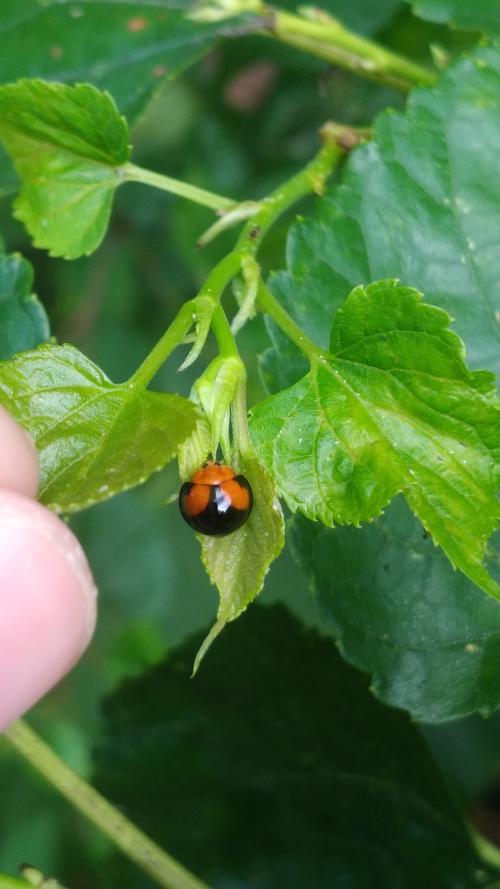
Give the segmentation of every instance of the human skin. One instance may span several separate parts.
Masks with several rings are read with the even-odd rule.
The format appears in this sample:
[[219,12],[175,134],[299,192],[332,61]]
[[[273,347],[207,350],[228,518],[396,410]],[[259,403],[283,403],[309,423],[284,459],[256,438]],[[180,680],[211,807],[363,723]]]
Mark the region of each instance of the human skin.
[[96,590],[86,558],[76,538],[58,517],[36,502],[39,478],[37,453],[30,437],[0,406],[0,732],[27,710],[59,681],[79,659],[87,647],[94,630],[96,618]]

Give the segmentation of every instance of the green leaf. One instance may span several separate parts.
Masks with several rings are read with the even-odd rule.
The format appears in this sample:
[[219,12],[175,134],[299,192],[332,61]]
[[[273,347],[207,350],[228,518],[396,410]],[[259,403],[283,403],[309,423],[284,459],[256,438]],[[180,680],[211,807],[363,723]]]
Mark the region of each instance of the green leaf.
[[[435,88],[415,91],[409,98],[406,113],[385,112],[376,122],[373,141],[354,151],[340,183],[317,202],[317,215],[294,224],[288,238],[288,271],[273,277],[273,291],[305,331],[324,347],[328,347],[328,334],[334,314],[351,287],[385,275],[395,276],[425,292],[427,300],[447,310],[455,318],[454,327],[465,340],[471,366],[488,366],[500,374],[500,260],[496,245],[500,237],[500,191],[496,174],[500,145],[500,49],[483,46],[442,73]],[[416,570],[412,542],[420,537],[423,528],[396,504],[371,527],[316,532],[324,541],[339,540],[358,560],[343,581],[344,561],[335,569],[337,547],[332,543],[331,586],[327,587],[317,565],[314,570],[321,600],[325,602],[345,656],[374,675],[375,690],[388,702],[407,707],[421,719],[440,720],[475,710],[487,712],[500,705],[500,672],[496,646],[497,622],[493,603],[463,577],[452,572],[443,556],[426,541]],[[289,343],[283,351],[281,335],[273,328],[273,348],[265,358],[265,381],[274,391],[297,381],[302,376],[300,355],[295,349],[296,365],[288,375]],[[382,541],[400,541],[403,528],[407,528],[408,545],[396,559],[396,546],[385,548],[392,560],[383,559]],[[377,545],[380,540],[381,564],[395,565],[386,580],[380,577]],[[475,650],[465,648],[470,643],[482,652],[480,667]]]
[[310,372],[295,385],[257,405],[252,411],[251,434],[256,450],[291,509],[328,524],[357,524],[374,519],[398,492],[403,491],[409,505],[456,567],[491,595],[500,598],[500,588],[482,565],[487,541],[500,521],[500,507],[496,496],[499,480],[500,432],[500,402],[494,398],[494,380],[489,373],[467,371],[462,342],[448,328],[449,318],[445,312],[421,302],[417,291],[397,285],[394,280],[356,288],[336,314],[331,337],[332,358],[313,362]]
[[[215,623],[199,650],[194,663],[194,674],[212,643],[228,622],[235,620],[260,593],[271,564],[278,556],[283,548],[285,536],[284,518],[276,493],[274,483],[253,455],[240,455],[234,467],[247,478],[252,490],[254,503],[249,518],[241,528],[225,537],[211,537],[199,534],[202,561],[212,582],[217,588],[220,600]],[[179,463],[181,479],[188,479],[204,461],[211,450],[211,437],[209,425],[201,420],[193,434],[180,448]]]
[[191,5],[188,0],[170,0],[167,4],[141,0],[50,0],[42,3],[34,0],[2,0],[0,82],[10,82],[23,77],[39,77],[51,80],[89,82],[112,93],[119,108],[131,119],[138,115],[163,79],[172,79],[210,49],[221,26],[199,25],[186,19],[186,11]]
[[438,23],[445,23],[454,28],[464,30],[481,31],[487,35],[495,37],[500,36],[500,8],[496,0],[407,0],[412,4],[414,13],[422,18]]
[[253,509],[246,523],[234,533],[223,538],[201,536],[202,560],[209,576],[218,589],[220,598],[216,622],[198,652],[194,668],[195,672],[211,644],[228,622],[235,620],[260,593],[271,564],[279,555],[284,545],[285,530],[283,514],[276,493],[274,483],[256,459],[246,457],[240,459],[238,469],[249,481],[253,494],[254,502]]
[[31,265],[18,254],[6,255],[3,251],[3,245],[0,239],[0,359],[7,359],[16,353],[33,348],[49,338],[49,326],[47,317],[43,307],[31,290],[33,282],[33,273]]
[[119,115],[111,97],[89,85],[70,86],[26,80],[0,88],[0,139],[6,147],[23,182],[21,192],[15,203],[15,214],[26,226],[36,246],[48,249],[51,255],[72,259],[96,249],[105,234],[110,214],[114,191],[120,183],[120,168],[129,158],[128,131],[126,121]]
[[58,512],[74,512],[143,482],[176,455],[179,446],[195,427],[197,414],[193,404],[180,396],[139,390],[127,384],[114,385],[101,370],[73,347],[47,345],[0,363],[0,401],[34,437],[40,456],[41,475],[40,500]]
[[414,718],[428,721],[441,721],[479,711],[486,717],[500,704],[498,666],[500,659],[500,608],[460,573],[453,571],[449,563],[411,514],[401,497],[397,499],[379,520],[360,529],[346,528],[327,529],[300,517],[293,518],[290,529],[292,552],[311,581],[323,612],[333,629],[343,655],[352,663],[372,675],[371,689],[385,703],[408,710]]
[[317,217],[295,224],[288,245],[289,271],[277,279],[278,294],[298,307],[291,309],[297,321],[321,345],[328,346],[328,320],[353,286],[393,276],[424,293],[427,301],[446,310],[455,320],[455,328],[466,344],[471,367],[486,367],[500,374],[500,252],[495,248],[500,238],[500,183],[497,172],[500,149],[500,47],[481,47],[443,72],[435,88],[417,90],[410,96],[405,114],[389,111],[378,116],[372,141],[353,152],[340,186],[334,186],[317,204]]
[[[166,662],[125,683],[104,702],[104,734],[97,751],[97,787],[155,839],[211,885],[294,889],[336,887],[399,889],[471,889],[491,883],[496,875],[477,858],[469,835],[416,727],[404,714],[382,707],[369,693],[365,677],[342,662],[331,641],[304,627],[281,606],[263,608],[257,605],[224,633],[196,680],[189,681],[190,663],[201,638],[197,637],[171,653]],[[109,882],[121,886],[119,863]]]

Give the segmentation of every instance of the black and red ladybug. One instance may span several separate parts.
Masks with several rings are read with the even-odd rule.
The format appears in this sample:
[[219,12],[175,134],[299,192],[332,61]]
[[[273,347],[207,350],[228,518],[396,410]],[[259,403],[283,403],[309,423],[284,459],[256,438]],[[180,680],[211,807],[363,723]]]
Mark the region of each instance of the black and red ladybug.
[[237,473],[227,465],[212,461],[205,464],[192,475],[191,480],[182,485],[179,495],[179,508],[184,519],[193,529],[205,535],[216,536],[228,535],[241,527],[249,517],[253,504],[253,497],[250,485],[244,476]]

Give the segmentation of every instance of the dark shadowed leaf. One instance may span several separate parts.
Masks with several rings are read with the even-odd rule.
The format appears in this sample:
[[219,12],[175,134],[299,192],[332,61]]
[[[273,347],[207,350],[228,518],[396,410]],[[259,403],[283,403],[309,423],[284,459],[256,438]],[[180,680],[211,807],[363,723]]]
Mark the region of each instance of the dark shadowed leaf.
[[454,571],[419,522],[414,519],[401,497],[376,522],[360,529],[346,528],[328,529],[299,517],[292,519],[290,529],[293,552],[313,584],[318,600],[336,635],[343,654],[349,661],[372,675],[371,689],[386,703],[407,709],[414,717],[429,721],[440,721],[480,710],[485,716],[499,705],[500,608],[459,572]]
[[173,78],[208,50],[221,26],[196,24],[187,19],[186,13],[192,5],[188,0],[169,0],[165,3],[148,0],[137,2],[121,0],[50,0],[46,3],[35,0],[3,0],[1,25],[2,53],[0,59],[0,82],[4,83],[27,77],[70,82],[88,82],[111,92],[119,108],[131,119],[141,111],[163,78]]
[[469,889],[490,884],[494,875],[477,859],[467,832],[415,726],[403,714],[384,708],[369,695],[365,678],[341,661],[332,643],[307,630],[282,607],[264,609],[255,605],[242,619],[226,629],[195,680],[190,680],[191,664],[200,636],[172,653],[167,661],[136,680],[127,681],[105,704],[105,729],[97,754],[97,785],[159,842],[217,889],[232,884],[252,889],[349,887],[353,889]]
[[3,245],[0,239],[0,360],[7,359],[16,353],[31,349],[48,339],[49,335],[49,324],[43,307],[32,292],[33,276],[31,265],[18,254],[6,255],[3,251]]

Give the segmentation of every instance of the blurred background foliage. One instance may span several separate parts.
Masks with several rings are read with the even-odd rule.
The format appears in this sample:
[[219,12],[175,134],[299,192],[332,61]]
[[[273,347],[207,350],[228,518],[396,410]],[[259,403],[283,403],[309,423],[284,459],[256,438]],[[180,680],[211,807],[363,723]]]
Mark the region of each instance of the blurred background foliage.
[[[404,104],[401,95],[325,65],[270,41],[246,37],[220,46],[176,81],[163,84],[133,129],[134,162],[236,198],[259,198],[308,160],[317,147],[317,129],[327,118],[368,126],[379,109]],[[174,465],[145,484],[77,516],[71,522],[88,555],[100,592],[100,620],[93,646],[73,673],[32,712],[31,721],[67,761],[90,778],[93,745],[100,729],[100,699],[127,677],[156,662],[194,631],[208,627],[215,612],[216,598],[198,559],[198,545],[190,530],[180,521],[176,505],[164,503],[179,486]],[[0,203],[0,227],[9,251],[20,250],[34,265],[36,290],[47,309],[56,338],[75,344],[117,381],[128,377],[174,316],[182,302],[196,293],[210,268],[234,242],[231,231],[201,251],[196,246],[197,238],[212,221],[210,212],[142,186],[129,185],[118,193],[110,229],[103,243],[93,256],[70,263],[51,259],[32,248],[21,226],[11,219],[11,194],[7,182]],[[109,843],[65,804],[6,747],[0,743],[0,870],[12,872],[26,859],[45,872],[57,874],[73,889],[105,886],[106,863],[112,853]],[[422,728],[455,789],[484,827],[500,769],[500,718],[485,722],[476,717],[456,723]],[[473,39],[415,19],[405,5],[394,2],[378,37],[387,45],[420,61],[429,61],[430,45],[448,56],[462,50]],[[308,624],[322,624],[305,582],[286,549],[269,574],[261,602],[284,601]],[[255,356],[269,345],[264,324],[259,317],[246,326],[239,339],[248,368],[250,404],[264,396]],[[199,365],[179,376],[175,371],[181,359],[176,353],[159,374],[155,386],[188,394]],[[268,270],[281,268],[290,217],[279,224],[265,243],[261,261]]]

